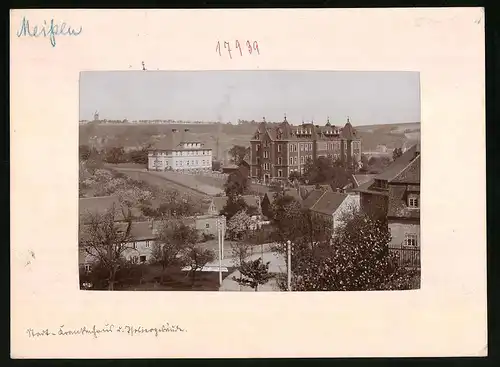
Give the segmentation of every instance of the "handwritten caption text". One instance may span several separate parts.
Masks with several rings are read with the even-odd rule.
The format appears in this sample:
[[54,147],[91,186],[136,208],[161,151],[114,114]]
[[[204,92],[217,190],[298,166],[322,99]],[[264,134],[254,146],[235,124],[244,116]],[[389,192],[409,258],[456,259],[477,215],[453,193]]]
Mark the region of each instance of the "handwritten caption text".
[[151,334],[157,337],[163,333],[169,333],[186,332],[186,330],[176,325],[172,325],[168,323],[162,325],[159,327],[151,327],[147,328],[142,326],[124,325],[105,324],[104,327],[98,327],[94,325],[91,327],[84,326],[79,328],[69,328],[64,325],[59,326],[57,330],[46,329],[36,330],[29,328],[26,331],[29,338],[54,337],[62,336],[85,335],[89,335],[97,338],[102,334],[109,334],[114,333],[127,334],[130,336],[135,336],[141,334]]
[[82,31],[81,25],[78,30],[69,25],[64,22],[58,23],[60,24],[55,24],[54,19],[51,19],[48,23],[45,19],[42,25],[35,25],[31,27],[29,20],[25,17],[23,17],[20,28],[16,33],[17,37],[30,37],[37,38],[42,37],[46,38],[48,37],[52,46],[55,47],[56,45],[56,36],[78,36]]
[[257,41],[252,41],[248,40],[242,45],[237,39],[234,44],[226,41],[223,42],[221,47],[221,42],[217,41],[216,51],[221,57],[223,52],[222,52],[221,48],[224,48],[228,55],[231,60],[233,51],[237,54],[239,50],[240,56],[242,56],[248,52],[249,55],[255,54],[260,55],[259,45]]

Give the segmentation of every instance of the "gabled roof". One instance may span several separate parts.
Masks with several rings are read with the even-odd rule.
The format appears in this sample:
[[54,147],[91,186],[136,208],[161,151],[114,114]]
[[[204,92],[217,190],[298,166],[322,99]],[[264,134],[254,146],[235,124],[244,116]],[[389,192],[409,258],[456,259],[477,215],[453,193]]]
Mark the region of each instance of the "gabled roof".
[[[160,222],[143,221],[141,222],[131,222],[130,234],[129,236],[131,241],[135,241],[154,240],[157,236],[156,232],[159,228]],[[125,232],[127,229],[128,223],[120,222],[115,224],[116,230]],[[79,237],[80,241],[85,240],[86,234],[85,229],[88,225],[84,225],[81,229],[80,227]]]
[[322,214],[333,215],[341,205],[348,196],[348,194],[333,192],[324,192],[323,194],[309,210]]
[[308,209],[312,208],[321,197],[322,196],[326,193],[326,191],[320,190],[312,190],[302,202],[302,204],[303,208]]
[[376,175],[374,174],[353,174],[352,176],[355,186],[353,187],[358,187],[372,180]]
[[258,139],[256,135],[257,131],[258,131],[262,134],[268,133],[271,140],[278,140],[279,133],[281,133],[279,140],[291,141],[310,140],[329,140],[341,137],[354,140],[359,139],[358,134],[349,121],[346,124],[343,128],[330,124],[329,119],[325,126],[320,126],[310,122],[299,125],[291,125],[285,118],[283,122],[279,123],[269,123],[264,121],[260,123],[256,131],[252,137],[252,140],[259,140],[262,136],[261,134]]
[[[188,131],[172,131],[165,137],[151,146],[148,150],[184,150],[182,149],[193,150],[190,148],[185,148],[180,145],[183,143],[201,143],[202,148],[204,144],[193,134]],[[207,149],[206,147],[202,149]]]
[[375,176],[374,179],[391,181],[397,177],[402,171],[406,169],[411,162],[415,159],[418,154],[418,157],[420,153],[417,153],[417,146],[419,145],[414,145],[393,162],[388,168],[381,173]]
[[356,139],[358,138],[357,133],[349,121],[348,119],[348,122],[347,122],[342,130],[341,136],[345,139],[351,140]]

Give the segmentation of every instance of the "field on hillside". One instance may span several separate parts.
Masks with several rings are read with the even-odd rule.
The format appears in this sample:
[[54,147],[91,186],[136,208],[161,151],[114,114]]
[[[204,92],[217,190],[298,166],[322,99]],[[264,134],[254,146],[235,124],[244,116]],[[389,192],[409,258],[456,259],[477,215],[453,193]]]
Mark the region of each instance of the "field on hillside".
[[[115,146],[127,148],[141,148],[143,145],[156,142],[175,128],[179,130],[189,128],[191,132],[197,135],[201,141],[205,143],[207,147],[212,149],[215,158],[217,154],[217,138],[219,142],[219,158],[228,159],[227,151],[234,145],[249,146],[249,141],[257,126],[248,124],[240,125],[213,124],[98,124],[80,124],[79,129],[80,144],[86,144],[101,149]],[[405,124],[397,124],[354,126],[362,139],[362,147],[364,151],[371,151],[376,149],[377,145],[383,144],[390,148],[401,147],[405,143],[410,144],[420,140],[420,123],[409,123]]]

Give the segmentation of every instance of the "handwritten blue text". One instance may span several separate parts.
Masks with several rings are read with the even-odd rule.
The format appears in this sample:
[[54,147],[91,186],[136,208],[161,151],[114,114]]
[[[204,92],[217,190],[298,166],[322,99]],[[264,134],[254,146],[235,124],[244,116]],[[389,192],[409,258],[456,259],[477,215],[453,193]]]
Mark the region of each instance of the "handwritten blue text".
[[82,31],[81,25],[78,30],[68,25],[64,21],[59,24],[55,24],[54,19],[49,20],[51,21],[44,20],[43,25],[38,25],[30,26],[29,20],[23,17],[20,29],[18,30],[17,35],[19,37],[33,37],[37,38],[40,37],[49,38],[51,44],[54,48],[56,45],[56,36],[78,36]]

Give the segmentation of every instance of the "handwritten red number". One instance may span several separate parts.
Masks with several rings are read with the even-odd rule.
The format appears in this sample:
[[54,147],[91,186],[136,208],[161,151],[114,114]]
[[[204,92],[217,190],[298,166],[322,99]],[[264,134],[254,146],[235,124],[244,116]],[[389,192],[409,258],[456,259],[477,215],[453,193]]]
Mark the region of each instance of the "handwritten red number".
[[231,50],[230,46],[228,42],[224,42],[224,48],[227,48],[228,50],[229,55],[232,60]]
[[260,56],[259,46],[258,48],[258,43],[259,42],[255,41],[253,43],[253,49],[257,51]]
[[252,47],[250,41],[247,40],[246,44],[248,48],[249,53],[252,54]]
[[219,54],[219,56],[221,56],[220,43],[220,41],[217,42],[216,52],[220,53]]
[[242,52],[239,41],[237,39],[236,41],[236,45],[235,47],[239,49],[240,53],[241,57],[242,56]]

